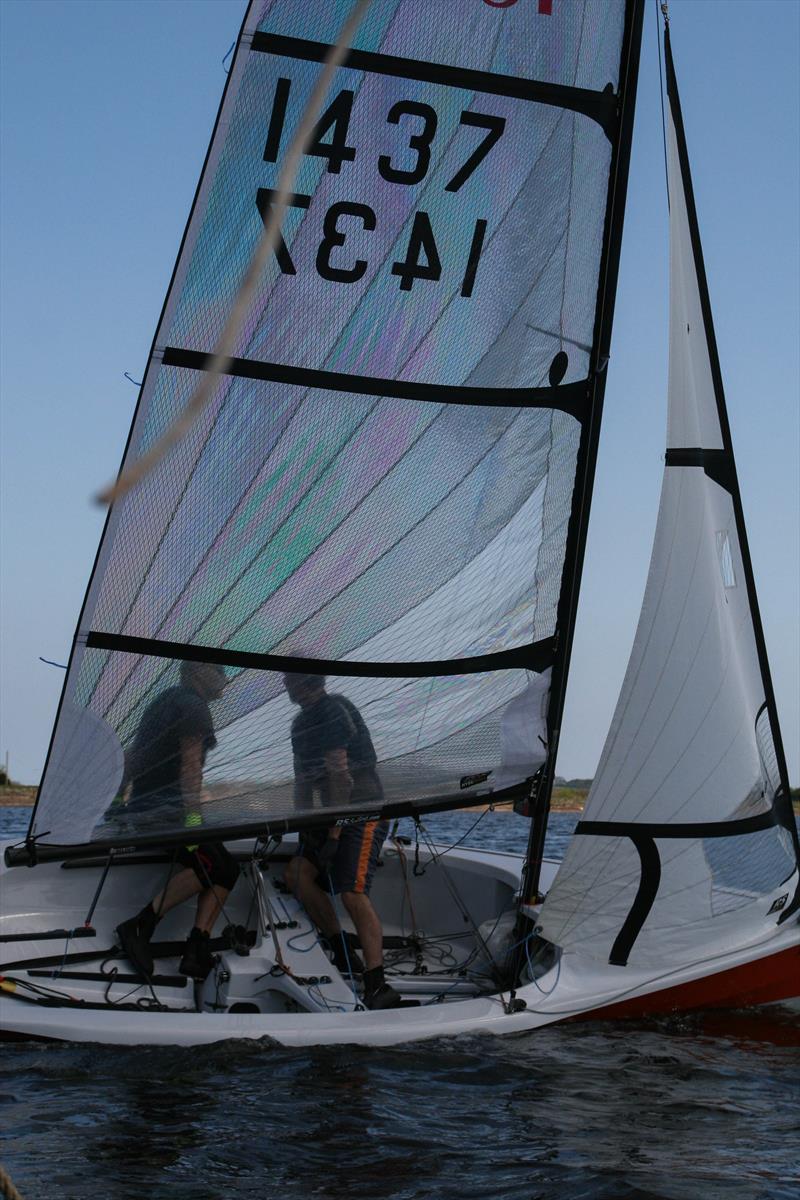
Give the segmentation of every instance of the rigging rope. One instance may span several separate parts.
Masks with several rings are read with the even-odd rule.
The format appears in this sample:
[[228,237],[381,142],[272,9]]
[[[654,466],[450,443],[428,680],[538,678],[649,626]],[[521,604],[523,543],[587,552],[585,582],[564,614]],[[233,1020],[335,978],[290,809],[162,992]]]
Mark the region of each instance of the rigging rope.
[[236,350],[237,342],[265,267],[278,242],[283,218],[293,191],[297,168],[313,137],[318,112],[335,72],[347,56],[351,41],[365,14],[369,0],[356,0],[323,64],[323,68],[290,145],[273,194],[269,217],[243,279],[210,361],[197,387],[183,410],[149,450],[122,470],[116,481],[102,490],[97,497],[97,503],[108,505],[124,496],[156,467],[171,447],[183,438],[213,398],[219,378],[228,368]]
[[[666,119],[665,115],[661,41],[658,17],[658,10],[659,0],[655,0],[656,8],[655,12],[657,41],[657,55],[659,67],[659,91],[661,110],[662,139],[664,156],[665,178],[667,193],[667,203],[669,209],[669,178],[666,136]],[[669,29],[669,20],[666,3],[662,2],[660,6],[664,18],[665,28]]]

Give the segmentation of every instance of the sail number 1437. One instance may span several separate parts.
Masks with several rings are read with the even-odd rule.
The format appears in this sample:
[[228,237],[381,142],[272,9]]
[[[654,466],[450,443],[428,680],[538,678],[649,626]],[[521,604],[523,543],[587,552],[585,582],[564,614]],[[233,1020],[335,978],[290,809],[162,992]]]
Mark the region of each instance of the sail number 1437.
[[[403,185],[416,185],[424,179],[430,166],[432,144],[437,131],[438,117],[431,105],[401,99],[388,110],[386,122],[405,130],[405,146],[377,157],[378,173],[386,182]],[[367,233],[376,229],[378,219],[372,207],[356,201],[340,201],[329,206],[323,221],[322,238],[316,254],[316,270],[323,279],[340,283],[356,283],[369,268],[366,260],[341,254],[354,223]],[[355,160],[357,150],[347,142],[355,92],[342,89],[328,107],[316,124],[305,154],[327,159],[327,173],[340,174],[343,163]],[[437,280],[442,276],[442,264],[429,213],[421,210],[414,213],[405,257],[391,264],[391,273],[399,278],[400,290],[410,291],[416,279]],[[462,126],[483,131],[482,138],[445,186],[446,192],[458,192],[503,134],[506,118],[463,110],[459,119]],[[278,160],[292,80],[281,78],[277,82],[263,158],[270,163]],[[459,293],[465,297],[471,297],[488,224],[482,218],[475,221]],[[285,274],[296,274],[296,267],[281,234],[275,250],[279,268]],[[274,196],[273,189],[259,188],[255,201],[265,222]],[[312,197],[297,193],[289,199],[289,206],[308,209]]]

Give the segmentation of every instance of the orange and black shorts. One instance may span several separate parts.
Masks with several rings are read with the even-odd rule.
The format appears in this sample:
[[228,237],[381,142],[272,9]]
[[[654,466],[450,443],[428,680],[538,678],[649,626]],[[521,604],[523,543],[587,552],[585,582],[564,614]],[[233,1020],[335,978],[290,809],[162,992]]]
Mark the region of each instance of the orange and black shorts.
[[[372,819],[362,822],[355,822],[344,825],[340,835],[339,846],[327,877],[320,877],[317,883],[326,890],[330,889],[336,894],[350,892],[368,895],[383,843],[388,832],[389,822]],[[315,840],[316,831],[310,832],[301,838],[300,854],[313,861],[315,848],[327,839],[327,830]]]

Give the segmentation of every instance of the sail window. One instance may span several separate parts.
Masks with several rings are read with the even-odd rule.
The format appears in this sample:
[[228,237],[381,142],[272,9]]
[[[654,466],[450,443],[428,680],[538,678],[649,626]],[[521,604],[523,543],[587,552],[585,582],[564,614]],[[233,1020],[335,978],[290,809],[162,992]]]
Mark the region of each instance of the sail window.
[[735,587],[737,582],[734,567],[729,536],[726,530],[716,532],[716,540],[718,557],[723,584],[726,589]]
[[751,834],[747,840],[747,854],[742,854],[741,838],[708,838],[702,843],[711,874],[711,910],[715,915],[745,907],[755,899],[769,895],[788,881],[797,870],[794,851],[789,832],[779,827]]

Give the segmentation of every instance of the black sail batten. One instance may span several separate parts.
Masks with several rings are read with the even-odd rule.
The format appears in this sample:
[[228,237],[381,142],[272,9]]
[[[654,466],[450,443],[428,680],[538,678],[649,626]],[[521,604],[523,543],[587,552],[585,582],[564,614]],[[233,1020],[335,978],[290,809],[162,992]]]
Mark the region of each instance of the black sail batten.
[[776,812],[770,811],[753,817],[715,822],[660,823],[580,820],[575,829],[575,835],[613,838],[628,837],[638,852],[641,866],[640,882],[629,912],[614,942],[609,955],[609,963],[618,966],[627,965],[630,954],[658,895],[661,878],[661,860],[656,839],[679,840],[738,837],[759,833],[774,828],[776,821]]
[[696,447],[688,448],[669,448],[665,454],[665,465],[672,467],[700,467],[708,477],[733,495],[736,487],[735,469],[732,456],[727,450],[721,449],[706,450]]
[[[117,476],[121,473],[130,451],[150,377],[158,366],[157,343],[174,291],[184,252],[201,195],[222,116],[231,86],[236,77],[237,60],[243,49],[243,38],[249,14],[249,4],[241,24],[200,173],[156,326],[132,418],[121,456]],[[40,780],[30,817],[26,841],[35,844],[33,833],[42,787],[50,763],[76,652],[80,645],[79,637],[90,598],[95,590],[103,549],[111,535],[113,526],[119,511],[118,506],[112,502],[107,511],[80,610],[73,639]]]
[[220,665],[276,672],[295,672],[365,678],[445,677],[513,668],[541,672],[553,665],[556,648],[555,636],[514,649],[459,659],[437,660],[384,661],[380,662],[334,659],[319,659],[286,655],[262,654],[195,644],[178,643],[92,631],[86,637],[86,647],[161,658],[182,662],[208,662]]
[[553,785],[585,551],[607,373],[630,161],[644,9],[643,0],[628,0],[619,77],[620,85],[606,212],[606,220],[592,351],[592,389],[582,430],[557,617],[559,648],[554,667],[547,719],[548,733],[548,755],[537,786],[527,858],[525,899],[532,900],[537,895]]
[[[760,612],[735,461],[700,235],[685,133],[671,48],[668,26],[664,34],[668,101],[674,125],[694,261],[723,448],[714,458],[708,450],[701,450],[704,470],[730,492],[733,508],[755,642],[778,770],[780,785],[773,801],[781,823],[791,835],[799,871],[800,867],[800,839],[792,805],[787,766]],[[800,881],[793,902],[782,914],[780,920],[784,920],[800,908]],[[670,449],[667,453],[668,465],[671,456],[688,452]]]
[[[346,68],[496,95],[538,102],[578,112],[596,121],[609,136],[614,126],[617,98],[611,89],[600,92],[460,67],[385,54],[351,49],[343,62]],[[252,48],[256,51],[315,62],[322,62],[331,49],[330,45],[309,40],[257,32],[253,37]]]
[[[367,396],[406,399],[427,403],[552,409],[565,412],[580,422],[584,419],[591,380],[581,380],[559,386],[534,388],[498,388],[463,385],[453,386],[355,375],[347,373],[304,368],[246,358],[233,358],[227,363],[223,373],[229,376]],[[170,346],[163,351],[163,365],[201,371],[207,370],[214,355]]]

